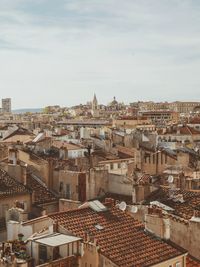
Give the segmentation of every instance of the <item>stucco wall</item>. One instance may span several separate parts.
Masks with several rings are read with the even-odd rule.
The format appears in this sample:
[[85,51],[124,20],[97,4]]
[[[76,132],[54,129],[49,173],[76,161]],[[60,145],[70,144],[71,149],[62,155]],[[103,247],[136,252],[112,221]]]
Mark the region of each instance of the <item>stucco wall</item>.
[[132,183],[126,176],[114,174],[109,173],[108,178],[108,191],[112,193],[118,193],[129,196],[132,196],[132,187],[133,189]]
[[96,168],[90,170],[90,173],[87,173],[86,184],[86,198],[89,199],[95,198],[95,197],[103,195],[108,191],[108,171],[104,169]]
[[31,194],[27,193],[27,194],[16,195],[18,194],[10,195],[9,197],[0,200],[0,218],[3,217],[5,217],[5,211],[13,207],[16,200],[20,202],[26,202],[27,206],[27,211],[30,212],[31,206]]

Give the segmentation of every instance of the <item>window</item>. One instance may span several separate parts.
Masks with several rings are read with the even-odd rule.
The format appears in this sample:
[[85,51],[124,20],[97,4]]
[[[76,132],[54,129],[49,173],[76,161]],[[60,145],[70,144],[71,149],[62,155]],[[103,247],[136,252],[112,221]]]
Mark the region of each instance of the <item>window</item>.
[[161,166],[163,163],[163,154],[161,152]]
[[71,198],[71,191],[70,184],[66,184],[66,198],[69,199]]
[[60,182],[59,191],[60,192],[64,191],[63,190],[63,182]]
[[174,265],[177,267],[181,267],[181,263],[179,262],[178,262]]
[[167,164],[167,155],[165,153],[165,164]]
[[39,262],[41,263],[45,263],[47,260],[47,247],[42,245],[39,245]]

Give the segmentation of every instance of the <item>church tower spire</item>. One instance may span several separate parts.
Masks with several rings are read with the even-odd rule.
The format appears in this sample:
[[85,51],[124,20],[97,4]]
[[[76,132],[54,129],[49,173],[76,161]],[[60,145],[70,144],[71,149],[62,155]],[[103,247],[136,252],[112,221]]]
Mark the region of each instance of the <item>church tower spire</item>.
[[93,112],[94,110],[98,110],[98,103],[97,98],[95,93],[94,96],[92,103],[92,108]]

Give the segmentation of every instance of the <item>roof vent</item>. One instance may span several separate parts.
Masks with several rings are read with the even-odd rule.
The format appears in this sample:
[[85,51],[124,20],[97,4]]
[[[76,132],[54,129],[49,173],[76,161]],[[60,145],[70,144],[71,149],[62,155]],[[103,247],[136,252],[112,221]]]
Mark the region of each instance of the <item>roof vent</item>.
[[96,224],[95,227],[97,230],[103,230],[105,228],[99,224]]
[[89,207],[93,209],[94,211],[99,212],[107,211],[107,209],[100,201],[96,200],[89,202]]

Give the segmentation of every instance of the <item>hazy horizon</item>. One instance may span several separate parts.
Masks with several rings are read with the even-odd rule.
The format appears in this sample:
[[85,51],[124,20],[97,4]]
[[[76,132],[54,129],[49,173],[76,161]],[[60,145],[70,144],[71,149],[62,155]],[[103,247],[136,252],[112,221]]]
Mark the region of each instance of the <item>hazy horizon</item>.
[[33,108],[40,108],[50,105],[71,106],[92,100],[94,93],[96,93],[99,103],[108,104],[115,95],[118,101],[127,103],[139,101],[200,101],[200,77],[199,73],[200,65],[200,1],[194,0],[129,0],[125,1],[115,0],[61,0],[57,1],[51,0],[0,0],[0,84],[1,98],[12,97],[12,109]]

